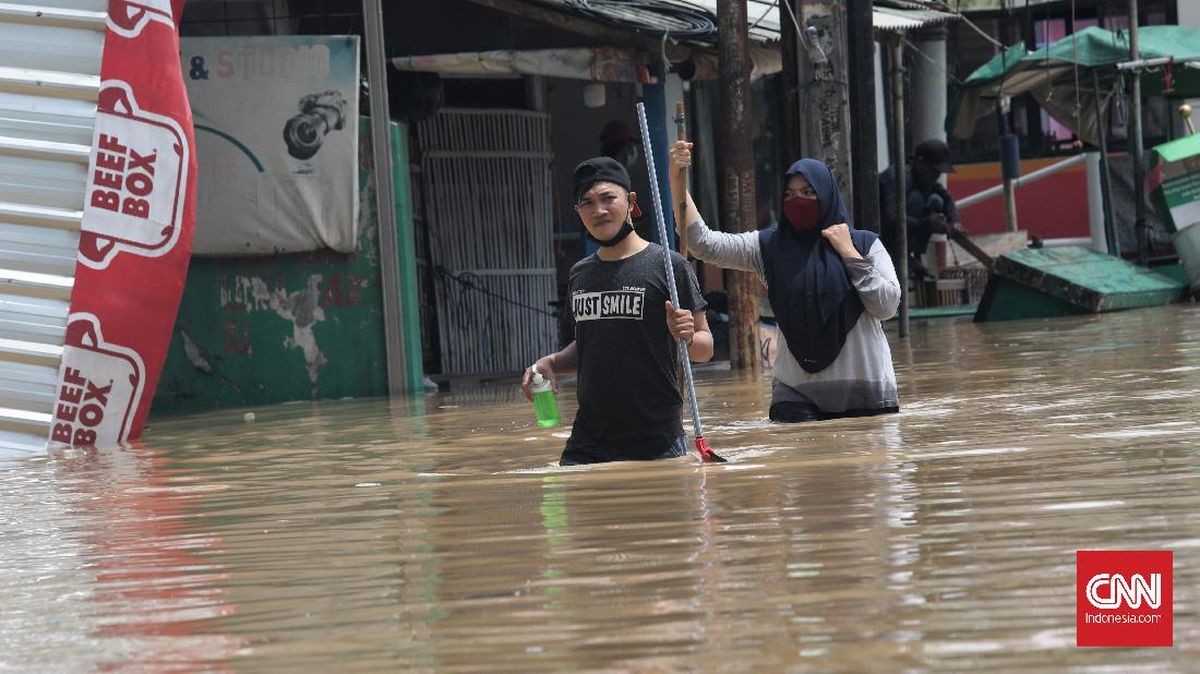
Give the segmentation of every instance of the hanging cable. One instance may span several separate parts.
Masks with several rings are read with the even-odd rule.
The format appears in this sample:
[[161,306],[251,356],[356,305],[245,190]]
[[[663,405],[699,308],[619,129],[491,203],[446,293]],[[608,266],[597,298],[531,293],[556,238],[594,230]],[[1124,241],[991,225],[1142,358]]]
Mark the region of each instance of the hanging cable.
[[954,81],[957,85],[963,85],[965,82],[938,64],[936,60],[931,57],[910,41],[905,37],[901,37],[902,42],[911,50],[920,56],[931,64],[945,75],[947,79]]
[[1000,41],[990,35],[960,12],[956,12],[957,18],[965,23],[995,47],[1004,48],[1004,44]]
[[434,269],[439,275],[462,285],[461,296],[465,297],[466,291],[471,290],[500,301],[537,313],[557,319],[557,315],[551,312],[513,300],[509,298],[486,289],[477,281],[478,277],[474,274],[468,273],[456,274],[438,264]]

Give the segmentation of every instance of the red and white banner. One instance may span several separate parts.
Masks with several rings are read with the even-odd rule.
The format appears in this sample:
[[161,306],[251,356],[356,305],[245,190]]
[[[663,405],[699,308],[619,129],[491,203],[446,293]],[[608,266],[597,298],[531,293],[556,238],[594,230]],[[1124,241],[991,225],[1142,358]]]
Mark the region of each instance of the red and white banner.
[[185,0],[110,0],[101,71],[101,87],[86,189],[75,280],[49,440],[52,446],[114,446],[141,435],[166,354],[186,278],[193,234],[196,168],[191,113],[179,60],[178,20]]

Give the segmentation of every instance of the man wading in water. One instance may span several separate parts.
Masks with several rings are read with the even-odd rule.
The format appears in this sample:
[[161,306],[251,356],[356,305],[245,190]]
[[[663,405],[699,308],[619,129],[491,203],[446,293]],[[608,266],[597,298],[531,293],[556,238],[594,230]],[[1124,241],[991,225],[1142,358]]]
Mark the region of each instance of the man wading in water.
[[[557,390],[557,375],[578,370],[577,414],[560,463],[570,465],[620,460],[649,460],[684,456],[687,445],[681,422],[682,399],[677,387],[677,339],[685,339],[691,361],[704,362],[712,358],[713,344],[704,311],[705,305],[694,272],[681,255],[670,253],[682,308],[672,307],[661,247],[638,236],[631,223],[639,212],[626,168],[609,157],[596,157],[579,164],[574,173],[576,208],[590,238],[600,246],[598,251],[575,264],[570,273],[571,310],[566,320],[576,338],[561,351],[541,357],[535,365]],[[533,368],[526,369],[521,387],[529,398]]]

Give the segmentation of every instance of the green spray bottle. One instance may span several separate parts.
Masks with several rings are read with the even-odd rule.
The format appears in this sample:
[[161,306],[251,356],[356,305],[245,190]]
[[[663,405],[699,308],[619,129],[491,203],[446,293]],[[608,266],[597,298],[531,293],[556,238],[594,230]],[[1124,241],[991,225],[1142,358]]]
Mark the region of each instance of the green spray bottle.
[[557,426],[560,422],[560,413],[555,394],[549,381],[542,376],[535,365],[532,369],[532,381],[531,389],[536,419],[539,426],[545,428]]

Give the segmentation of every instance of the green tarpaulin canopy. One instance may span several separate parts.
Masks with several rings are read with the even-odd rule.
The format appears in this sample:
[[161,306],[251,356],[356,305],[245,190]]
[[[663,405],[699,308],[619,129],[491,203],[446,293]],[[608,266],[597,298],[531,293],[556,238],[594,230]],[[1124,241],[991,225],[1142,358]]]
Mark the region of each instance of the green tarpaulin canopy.
[[[1086,141],[1097,144],[1094,104],[1097,83],[1104,108],[1119,85],[1117,64],[1131,60],[1127,32],[1116,33],[1096,27],[1090,27],[1033,52],[1028,52],[1019,44],[1008,48],[972,73],[958,92],[958,100],[948,119],[948,129],[962,139],[973,134],[976,119],[994,112],[996,101],[1002,92],[1011,96],[1029,92],[1054,117]],[[1139,29],[1139,51],[1142,59],[1171,58],[1177,61],[1196,60],[1191,63],[1176,63],[1170,69],[1174,82],[1170,97],[1200,97],[1200,29],[1172,26],[1150,26]],[[1165,65],[1142,71],[1143,95],[1164,95],[1164,77],[1169,69]]]

